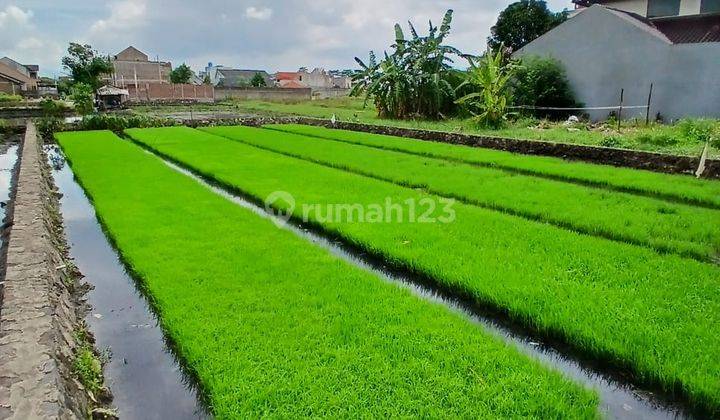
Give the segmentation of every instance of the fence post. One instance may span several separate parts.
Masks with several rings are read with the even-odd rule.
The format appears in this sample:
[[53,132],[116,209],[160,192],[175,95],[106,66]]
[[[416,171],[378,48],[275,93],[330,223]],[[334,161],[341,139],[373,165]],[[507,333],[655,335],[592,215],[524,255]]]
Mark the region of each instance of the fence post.
[[646,115],[646,126],[649,125],[650,119],[650,109],[653,91],[653,84],[651,81],[650,88],[647,102]]
[[621,124],[623,107],[624,97],[624,89],[625,88],[621,89],[620,102],[619,109],[617,117],[617,126],[618,132],[621,128]]

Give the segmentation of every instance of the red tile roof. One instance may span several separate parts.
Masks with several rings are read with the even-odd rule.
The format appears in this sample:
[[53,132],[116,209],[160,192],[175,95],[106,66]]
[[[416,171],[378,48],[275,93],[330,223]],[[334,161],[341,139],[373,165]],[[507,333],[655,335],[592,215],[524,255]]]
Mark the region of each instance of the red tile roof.
[[284,79],[286,80],[280,80],[279,83],[280,87],[283,88],[299,89],[300,88],[306,88],[308,87],[304,84],[296,80],[290,80]]
[[296,72],[277,72],[275,76],[275,80],[279,81],[284,80],[299,80],[299,74]]

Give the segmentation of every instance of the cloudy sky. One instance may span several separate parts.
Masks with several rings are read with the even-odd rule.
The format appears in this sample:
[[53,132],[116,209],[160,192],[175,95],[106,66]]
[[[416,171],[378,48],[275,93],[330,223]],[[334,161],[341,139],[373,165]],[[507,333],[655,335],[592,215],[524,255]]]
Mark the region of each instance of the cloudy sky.
[[[0,56],[6,55],[26,64],[40,64],[42,74],[53,76],[63,73],[60,60],[70,41],[89,43],[100,52],[114,54],[131,44],[153,57],[171,61],[174,67],[184,61],[197,70],[209,62],[242,68],[292,71],[299,67],[354,68],[353,56],[366,57],[369,50],[383,51],[393,40],[392,24],[413,20],[418,29],[425,30],[428,18],[438,25],[445,10],[451,8],[456,11],[449,43],[466,52],[475,53],[483,50],[489,31],[498,14],[512,0],[234,0],[230,1],[210,0],[195,1],[183,0],[0,0]],[[549,0],[548,4],[554,11],[572,6],[569,0]]]

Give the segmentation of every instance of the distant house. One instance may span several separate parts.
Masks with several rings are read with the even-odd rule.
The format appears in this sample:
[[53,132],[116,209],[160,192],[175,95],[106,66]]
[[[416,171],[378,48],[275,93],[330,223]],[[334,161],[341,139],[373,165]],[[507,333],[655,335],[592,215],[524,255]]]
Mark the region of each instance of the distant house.
[[281,87],[289,87],[293,88],[302,87],[309,87],[313,89],[329,89],[336,88],[347,89],[351,87],[351,81],[349,77],[338,72],[329,72],[321,68],[316,68],[309,73],[305,67],[296,72],[278,72],[275,76],[276,84]]
[[15,94],[35,94],[37,91],[39,65],[23,65],[8,57],[4,57],[0,59],[0,92]]
[[[515,56],[534,55],[554,57],[563,63],[570,81],[580,101],[591,107],[615,106],[619,104],[621,90],[624,90],[624,105],[641,107],[647,104],[650,94],[650,85],[653,85],[650,112],[651,117],[659,115],[668,120],[686,117],[720,117],[720,0],[576,0],[577,10],[570,19],[516,52]],[[623,116],[644,117],[647,110],[641,108],[625,109]],[[588,112],[593,119],[602,119],[608,116],[608,110],[595,110]]]
[[273,86],[273,83],[269,74],[263,70],[237,69],[220,66],[212,68],[209,73],[210,79],[212,84],[217,87],[228,87],[233,88],[250,86],[253,78],[258,73],[262,76],[265,81],[266,86]]
[[105,81],[109,84],[124,87],[132,85],[141,85],[146,83],[150,83],[154,84],[159,83],[170,83],[170,74],[172,67],[170,62],[156,61],[151,61],[146,54],[132,46],[130,46],[111,58],[111,63],[113,67],[113,74],[106,76]]

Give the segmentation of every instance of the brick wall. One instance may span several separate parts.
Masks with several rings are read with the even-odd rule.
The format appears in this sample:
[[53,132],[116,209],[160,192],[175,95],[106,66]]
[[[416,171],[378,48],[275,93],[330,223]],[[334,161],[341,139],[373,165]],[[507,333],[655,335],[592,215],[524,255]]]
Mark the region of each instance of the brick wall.
[[146,102],[165,101],[169,102],[180,101],[213,102],[214,98],[213,87],[208,85],[177,84],[151,83],[140,83],[138,87],[132,86],[128,86],[129,98],[130,102]]

